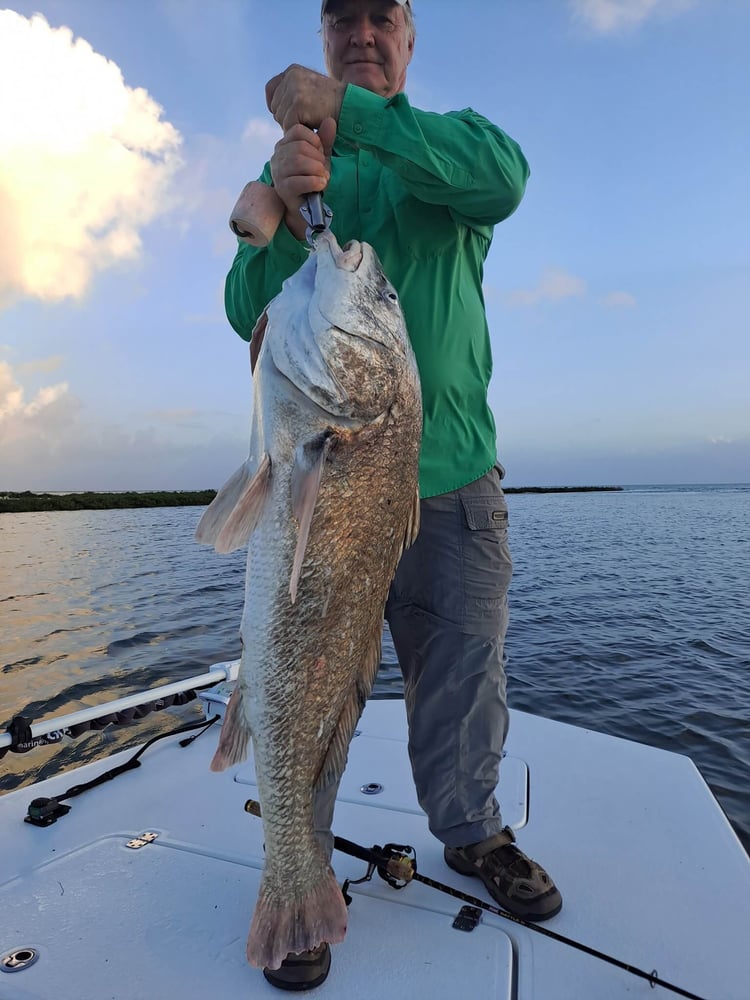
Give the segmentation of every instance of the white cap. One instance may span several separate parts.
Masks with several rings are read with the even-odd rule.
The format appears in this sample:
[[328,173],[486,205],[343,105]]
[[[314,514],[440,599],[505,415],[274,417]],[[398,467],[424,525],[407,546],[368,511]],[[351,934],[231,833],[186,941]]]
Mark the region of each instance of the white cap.
[[[321,18],[324,16],[329,0],[322,0],[321,9]],[[411,6],[410,0],[392,0],[396,3],[401,6]]]

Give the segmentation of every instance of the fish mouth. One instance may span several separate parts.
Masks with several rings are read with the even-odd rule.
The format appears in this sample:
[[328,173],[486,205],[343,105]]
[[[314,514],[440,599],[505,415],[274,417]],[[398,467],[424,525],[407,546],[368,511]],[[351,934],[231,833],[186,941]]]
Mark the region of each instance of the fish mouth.
[[337,268],[351,272],[356,272],[363,260],[363,250],[361,242],[354,240],[347,242],[343,247],[339,247],[335,237],[331,231],[327,230],[317,236],[316,246],[323,244],[327,247]]
[[351,240],[341,248],[341,253],[336,262],[339,268],[355,272],[361,263],[363,258],[363,252],[362,245],[359,241]]

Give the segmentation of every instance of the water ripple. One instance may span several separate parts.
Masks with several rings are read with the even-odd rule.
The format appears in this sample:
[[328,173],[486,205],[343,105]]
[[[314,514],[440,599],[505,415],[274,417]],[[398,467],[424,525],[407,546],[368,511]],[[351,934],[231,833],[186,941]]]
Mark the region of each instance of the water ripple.
[[[509,700],[513,707],[689,755],[712,787],[746,846],[750,849],[750,719],[750,605],[746,577],[750,563],[749,488],[642,489],[611,494],[519,495],[508,497],[515,570],[511,593],[511,621],[507,639]],[[244,553],[222,558],[193,542],[200,508],[1,515],[0,520],[0,581],[12,581],[13,593],[0,593],[1,727],[19,712],[39,719],[206,671],[214,662],[239,656],[239,630],[244,588]],[[149,716],[131,729],[88,734],[65,748],[4,760],[0,792],[153,735],[197,714],[195,704]],[[376,696],[401,697],[402,682],[392,645],[386,633]]]

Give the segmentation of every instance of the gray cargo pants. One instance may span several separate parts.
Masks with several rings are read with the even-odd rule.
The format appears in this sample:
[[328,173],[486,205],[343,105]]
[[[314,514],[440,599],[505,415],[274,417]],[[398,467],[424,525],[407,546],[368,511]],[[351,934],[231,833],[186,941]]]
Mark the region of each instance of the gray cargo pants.
[[[495,793],[503,747],[508,728],[503,649],[508,617],[507,595],[513,569],[508,544],[508,512],[501,486],[502,467],[498,466],[459,490],[422,500],[420,532],[414,545],[402,555],[385,610],[404,680],[405,701],[409,726],[409,753],[419,802],[427,815],[432,833],[448,847],[477,843],[500,831],[503,826]],[[319,791],[315,805],[315,828],[326,847],[333,847],[330,832],[337,785]]]

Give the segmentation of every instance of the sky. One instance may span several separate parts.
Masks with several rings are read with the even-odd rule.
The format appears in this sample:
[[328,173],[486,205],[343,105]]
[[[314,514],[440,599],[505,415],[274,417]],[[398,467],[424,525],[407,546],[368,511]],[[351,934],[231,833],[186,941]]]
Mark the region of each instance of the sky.
[[[472,106],[520,142],[532,169],[525,197],[515,214],[497,227],[485,271],[484,289],[494,357],[490,394],[508,486],[750,482],[750,73],[750,1],[733,0],[414,0],[417,40],[406,89],[413,106],[439,112]],[[281,133],[265,107],[264,83],[294,61],[322,71],[318,0],[37,0],[3,8],[0,1],[0,490],[216,489],[247,456],[252,393],[247,348],[223,316],[223,282],[237,246],[226,221],[242,186],[259,174]]]

